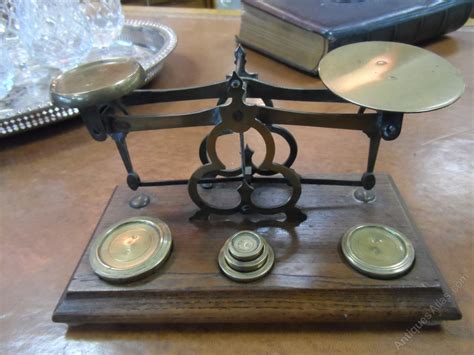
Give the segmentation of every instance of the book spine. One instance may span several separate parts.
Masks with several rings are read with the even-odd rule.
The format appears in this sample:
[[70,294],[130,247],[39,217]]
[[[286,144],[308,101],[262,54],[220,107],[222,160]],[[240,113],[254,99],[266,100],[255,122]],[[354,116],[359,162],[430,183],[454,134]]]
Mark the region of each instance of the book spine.
[[394,23],[394,21],[385,21],[385,23],[368,26],[362,26],[355,29],[333,32],[329,32],[325,34],[328,40],[328,51],[347,44],[365,41],[391,41],[412,44],[420,43],[431,39],[446,33],[451,32],[461,27],[468,19],[472,10],[473,6],[472,2],[466,2],[455,6],[449,7],[442,10],[431,13],[422,14],[413,18],[400,22]]

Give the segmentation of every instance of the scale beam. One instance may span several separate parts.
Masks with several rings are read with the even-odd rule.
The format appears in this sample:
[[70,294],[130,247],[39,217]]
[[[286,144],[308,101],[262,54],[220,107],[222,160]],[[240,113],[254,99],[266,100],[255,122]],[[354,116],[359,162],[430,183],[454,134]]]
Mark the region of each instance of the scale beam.
[[[197,87],[161,90],[137,90],[144,78],[142,69],[138,63],[126,59],[110,60],[88,64],[61,75],[52,83],[52,99],[58,106],[79,106],[84,121],[94,139],[101,141],[109,136],[114,139],[127,172],[127,183],[132,190],[142,186],[160,186],[186,183],[191,200],[205,213],[227,214],[255,212],[263,214],[293,213],[300,196],[302,184],[319,184],[364,187],[354,196],[366,203],[373,199],[370,191],[376,184],[374,171],[381,140],[392,141],[400,135],[404,112],[420,112],[443,107],[455,101],[463,92],[465,86],[458,72],[443,59],[418,48],[395,43],[371,42],[352,46],[345,46],[330,53],[321,61],[320,76],[327,88],[308,89],[279,87],[259,80],[257,74],[247,72],[245,52],[239,45],[235,52],[235,69],[224,81]],[[357,181],[307,179],[299,176],[292,166],[297,157],[298,148],[296,140],[287,129],[280,126],[301,126],[362,131],[369,137],[369,145],[366,169]],[[133,167],[125,139],[130,132],[192,127],[211,126],[212,130],[203,140],[198,154],[203,165],[187,180],[155,182],[142,182]],[[142,116],[128,114],[128,107],[140,105],[206,99],[217,99],[217,106],[201,111],[176,114]],[[354,113],[302,112],[273,107],[273,100],[316,102],[355,103]],[[222,208],[207,203],[201,195],[201,189],[228,182],[239,182],[240,202],[231,207]],[[219,160],[216,145],[217,137],[233,133],[240,134],[242,165],[239,169],[229,169]],[[291,190],[287,200],[272,206],[260,206],[254,203],[252,196],[258,184],[283,183]],[[245,144],[245,132],[254,128],[265,143],[264,159],[259,166],[252,161],[254,151]],[[423,80],[413,80],[436,67],[450,85],[427,87]],[[280,135],[288,144],[290,152],[286,160],[280,163],[275,162],[275,142],[272,134]],[[263,105],[249,104],[248,98],[263,100]],[[82,84],[85,76],[92,80],[85,89]]]

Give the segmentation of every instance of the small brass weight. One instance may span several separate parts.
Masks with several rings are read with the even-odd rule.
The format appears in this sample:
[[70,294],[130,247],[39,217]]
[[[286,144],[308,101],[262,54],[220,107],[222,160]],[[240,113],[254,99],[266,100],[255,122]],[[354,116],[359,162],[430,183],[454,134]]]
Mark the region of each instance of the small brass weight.
[[[235,69],[225,80],[205,86],[166,90],[138,89],[144,82],[145,72],[139,63],[131,59],[111,59],[82,65],[57,77],[51,84],[51,96],[54,104],[64,107],[77,107],[90,134],[97,141],[113,138],[127,171],[127,184],[133,190],[149,186],[187,185],[190,198],[199,209],[192,218],[207,221],[210,215],[254,214],[265,215],[285,214],[288,221],[302,222],[306,217],[297,204],[302,193],[302,185],[336,185],[354,188],[353,196],[360,204],[374,203],[376,181],[374,170],[380,142],[395,140],[400,134],[405,113],[417,113],[440,109],[454,103],[464,92],[464,82],[458,70],[442,58],[421,48],[399,43],[374,41],[348,45],[331,51],[320,61],[319,76],[327,88],[307,89],[278,87],[259,80],[257,74],[247,72],[245,52],[239,45],[235,52]],[[114,229],[104,232],[94,246],[90,261],[99,276],[110,282],[127,282],[146,275],[165,263],[171,250],[172,240],[166,221],[155,220],[161,216],[148,216],[132,221],[118,221]],[[359,180],[340,180],[302,177],[291,167],[297,158],[298,148],[296,140],[284,126],[292,125],[361,131],[369,138],[367,165]],[[203,138],[198,154],[202,164],[187,180],[142,181],[131,160],[126,142],[127,136],[130,132],[210,125],[210,133]],[[349,266],[366,275],[377,278],[394,278],[408,272],[415,259],[414,247],[408,238],[390,226],[368,224],[355,226],[343,236],[341,247]],[[222,248],[216,260],[224,275],[235,281],[251,281],[270,275],[273,264],[278,262],[278,254],[267,241],[265,233],[235,230],[236,234],[223,236]],[[129,115],[129,107],[146,104],[216,98],[217,106],[203,111],[164,115]],[[343,103],[353,103],[355,108],[354,113],[302,112],[274,107],[273,100]],[[229,170],[219,158],[216,143],[219,136],[238,133],[240,141],[241,167]],[[205,198],[206,192],[233,183],[240,198],[234,205],[219,206],[209,203]],[[245,141],[245,133],[253,128],[265,142],[264,160],[258,165],[252,159],[253,152]],[[283,186],[291,191],[283,201],[270,198],[258,200],[259,187],[267,185]],[[288,144],[289,154],[283,162],[275,161],[275,135],[279,135]],[[151,200],[142,193],[129,202],[132,208],[144,209]],[[247,99],[260,99],[264,104],[254,105]],[[133,229],[133,233],[127,230],[126,225]],[[109,250],[103,245],[114,245]]]

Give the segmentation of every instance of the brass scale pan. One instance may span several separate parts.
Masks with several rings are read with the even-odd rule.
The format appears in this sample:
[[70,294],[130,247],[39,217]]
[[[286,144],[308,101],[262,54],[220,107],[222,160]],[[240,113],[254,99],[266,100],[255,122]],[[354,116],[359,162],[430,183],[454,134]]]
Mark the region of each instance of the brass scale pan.
[[465,86],[460,72],[446,60],[441,57],[421,48],[401,43],[372,41],[358,43],[341,47],[329,52],[321,61],[319,67],[319,76],[328,89],[337,95],[352,103],[369,109],[392,112],[415,113],[430,111],[442,108],[455,102],[462,94]]

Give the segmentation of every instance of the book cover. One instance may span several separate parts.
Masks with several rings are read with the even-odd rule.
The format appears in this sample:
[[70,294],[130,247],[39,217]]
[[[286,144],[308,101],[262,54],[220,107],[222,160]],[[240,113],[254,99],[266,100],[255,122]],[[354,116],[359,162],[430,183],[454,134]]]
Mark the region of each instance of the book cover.
[[[244,9],[250,16],[243,15],[241,31],[239,37],[242,43],[301,69],[314,72],[321,58],[326,52],[343,45],[357,42],[375,40],[394,41],[413,44],[422,42],[455,30],[462,26],[468,19],[473,6],[473,0],[307,0],[243,0]],[[293,31],[292,42],[300,40],[299,46],[318,46],[317,54],[313,52],[312,66],[308,69],[309,55],[303,47],[297,48],[298,42],[293,49],[286,51],[278,46],[287,45],[292,46],[291,42],[280,41],[276,38]],[[308,41],[303,38],[308,35],[313,37]],[[318,37],[323,38],[323,44],[318,42]]]

